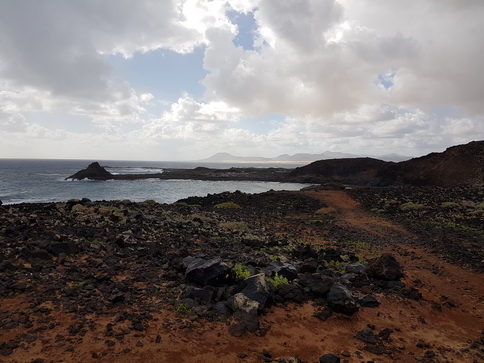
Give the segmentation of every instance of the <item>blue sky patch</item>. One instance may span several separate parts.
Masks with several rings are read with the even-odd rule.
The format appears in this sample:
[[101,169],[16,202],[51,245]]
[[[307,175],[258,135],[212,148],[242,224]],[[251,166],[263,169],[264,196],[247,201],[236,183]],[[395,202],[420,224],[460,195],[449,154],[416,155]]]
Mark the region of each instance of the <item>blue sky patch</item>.
[[378,75],[378,79],[377,84],[381,85],[386,89],[390,89],[394,84],[393,80],[396,73],[392,72],[384,74],[382,74]]
[[233,42],[235,46],[240,46],[247,50],[253,50],[254,46],[253,41],[255,33],[257,29],[257,24],[253,16],[253,12],[249,12],[246,14],[235,11],[227,11],[227,16],[234,25],[235,23],[238,27],[238,34],[234,38]]
[[244,118],[237,122],[231,125],[233,126],[231,127],[250,130],[252,132],[259,135],[266,135],[270,131],[277,128],[281,127],[285,120],[287,116],[278,114],[271,114],[255,118]]
[[188,93],[195,98],[201,98],[205,90],[199,81],[203,80],[208,72],[203,67],[204,48],[200,47],[195,49],[192,53],[185,54],[181,54],[168,50],[156,50],[145,53],[135,53],[132,58],[126,59],[121,54],[111,55],[107,56],[109,62],[114,68],[113,73],[116,78],[128,81],[132,87],[144,92],[152,93],[156,98],[171,102],[175,102],[184,92]]

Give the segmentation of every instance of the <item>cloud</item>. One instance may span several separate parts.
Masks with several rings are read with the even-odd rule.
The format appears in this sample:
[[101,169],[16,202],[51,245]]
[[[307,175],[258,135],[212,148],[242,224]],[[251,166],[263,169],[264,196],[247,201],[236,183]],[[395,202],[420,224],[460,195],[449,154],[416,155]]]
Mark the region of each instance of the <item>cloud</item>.
[[[242,109],[249,114],[286,113],[295,116],[313,115],[328,116],[339,112],[357,109],[361,104],[384,103],[417,107],[427,110],[440,105],[457,105],[465,107],[468,113],[483,114],[484,104],[480,101],[484,92],[484,83],[479,77],[484,48],[476,46],[477,34],[484,33],[483,11],[484,3],[477,1],[462,2],[458,7],[453,1],[406,2],[384,1],[339,2],[330,0],[308,0],[282,3],[262,0],[254,11],[258,25],[259,51],[245,50],[233,46],[230,33],[220,29],[208,33],[209,46],[205,56],[205,67],[210,73],[204,80],[208,99],[219,98]],[[387,81],[390,74],[391,87],[382,87],[381,81]]]
[[[49,138],[61,150],[68,150],[68,141],[84,152],[104,151],[107,145],[125,155],[128,145],[142,158],[161,152],[196,157],[209,151],[236,151],[242,154],[258,153],[270,156],[275,153],[371,150],[417,154],[484,136],[484,84],[481,71],[484,49],[479,42],[484,30],[484,3],[480,0],[407,0],[288,0],[283,2],[267,0],[136,0],[74,1],[52,0],[18,0],[0,2],[0,131],[8,143],[0,146],[2,153],[23,147],[47,149]],[[202,99],[182,91],[171,98],[161,99],[163,83],[158,92],[121,77],[112,53],[128,58],[158,49],[184,54],[204,51],[203,66],[207,73],[201,84],[206,88]],[[254,36],[252,46],[238,46],[236,16],[227,16],[230,11],[245,14]],[[261,133],[243,120],[265,119],[275,114],[280,121]],[[157,72],[156,64],[147,63],[151,68],[142,72]]]

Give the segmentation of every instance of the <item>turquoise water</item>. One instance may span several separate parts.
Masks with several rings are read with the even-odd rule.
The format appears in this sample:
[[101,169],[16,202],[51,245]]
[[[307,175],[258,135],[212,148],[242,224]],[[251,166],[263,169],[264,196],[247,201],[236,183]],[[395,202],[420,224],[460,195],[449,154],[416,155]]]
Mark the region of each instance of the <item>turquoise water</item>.
[[[93,160],[0,159],[0,200],[5,204],[9,204],[29,202],[49,202],[64,201],[74,198],[88,198],[92,200],[120,200],[127,199],[137,202],[150,199],[162,203],[172,203],[180,199],[190,196],[205,196],[209,194],[238,190],[248,193],[258,193],[270,190],[300,190],[305,184],[265,182],[217,181],[169,180],[150,179],[131,181],[66,181],[65,178],[88,166]],[[117,161],[99,161],[100,164],[113,174],[142,173],[159,173],[164,168],[193,168],[199,166],[222,168],[249,166],[258,167],[280,167],[280,165],[256,164],[245,164],[241,165],[179,162]],[[284,167],[292,168],[301,165],[284,165]]]

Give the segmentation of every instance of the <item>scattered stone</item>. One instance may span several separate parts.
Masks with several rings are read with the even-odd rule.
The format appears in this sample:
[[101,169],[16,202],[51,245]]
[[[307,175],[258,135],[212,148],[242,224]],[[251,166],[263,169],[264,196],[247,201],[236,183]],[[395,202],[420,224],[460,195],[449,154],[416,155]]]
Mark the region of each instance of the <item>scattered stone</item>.
[[367,270],[367,266],[363,264],[357,263],[351,263],[347,265],[346,264],[345,271],[348,273],[358,274],[362,274],[366,272]]
[[233,336],[236,337],[240,337],[246,333],[247,331],[245,324],[239,323],[235,323],[237,324],[231,324],[228,329],[229,333]]
[[387,341],[389,340],[390,336],[393,332],[393,330],[389,328],[385,328],[381,330],[378,335],[378,338],[382,340]]
[[52,255],[57,256],[63,254],[67,256],[71,255],[78,252],[79,250],[78,246],[73,243],[67,242],[53,242],[55,243],[50,243],[47,247],[47,251],[51,253]]
[[317,274],[305,274],[299,278],[299,283],[303,286],[309,288],[312,292],[318,296],[325,297],[330,291],[334,283],[334,279],[328,276]]
[[212,299],[214,295],[214,291],[210,289],[206,288],[198,288],[190,286],[186,289],[186,290],[183,295],[183,298],[189,298],[194,300],[202,304],[209,304]]
[[401,266],[393,256],[388,254],[383,254],[383,255],[371,261],[368,267],[367,272],[368,276],[375,278],[389,281],[393,281],[398,280],[403,277],[403,270]]
[[344,286],[340,284],[334,284],[331,288],[328,294],[327,301],[329,307],[335,312],[344,314],[350,316],[358,311],[358,307],[350,291]]
[[299,269],[299,272],[303,274],[308,273],[312,273],[316,272],[318,267],[318,263],[317,260],[313,259],[311,259],[302,263],[302,264]]
[[323,321],[325,321],[330,318],[333,314],[333,311],[329,308],[327,307],[322,310],[317,311],[314,315],[316,317]]
[[365,307],[377,307],[381,304],[380,303],[373,295],[365,295],[357,299],[357,302],[360,306]]
[[377,342],[377,340],[373,332],[370,328],[369,328],[358,332],[357,333],[355,337],[360,340],[367,343],[372,344],[376,344]]
[[278,360],[277,362],[280,363],[303,363],[303,361],[297,356],[291,356],[293,357],[283,358]]
[[325,354],[319,358],[319,363],[339,363],[340,361],[340,359],[338,355],[334,354]]
[[14,265],[9,261],[7,260],[5,260],[0,262],[0,272],[13,271],[16,269]]

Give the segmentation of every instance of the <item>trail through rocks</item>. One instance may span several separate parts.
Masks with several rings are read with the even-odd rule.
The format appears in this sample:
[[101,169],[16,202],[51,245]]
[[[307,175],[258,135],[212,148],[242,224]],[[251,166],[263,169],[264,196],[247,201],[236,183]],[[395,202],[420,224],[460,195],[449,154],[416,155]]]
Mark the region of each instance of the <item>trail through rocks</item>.
[[[414,300],[391,294],[375,294],[381,304],[376,308],[363,308],[353,316],[334,314],[325,320],[317,317],[322,308],[314,303],[278,305],[272,307],[260,320],[261,328],[257,333],[234,337],[227,332],[232,320],[213,322],[178,313],[154,294],[149,296],[149,311],[126,303],[123,308],[113,308],[109,314],[82,314],[57,309],[53,304],[34,300],[21,291],[24,286],[18,285],[19,293],[2,300],[0,333],[1,351],[11,353],[0,357],[1,362],[244,362],[277,361],[297,356],[303,362],[318,362],[321,355],[337,354],[343,362],[480,362],[484,357],[484,285],[480,274],[447,262],[431,251],[413,243],[417,236],[398,224],[374,215],[366,210],[346,192],[329,190],[301,192],[322,202],[335,210],[335,223],[338,228],[355,230],[362,237],[371,236],[381,253],[390,252],[404,266],[404,285],[417,288],[424,300]],[[297,225],[302,234],[316,235],[320,232],[317,225],[307,223],[308,213],[306,211],[269,223],[290,229]],[[68,265],[73,275],[81,273],[86,266],[96,265],[97,261],[91,256],[88,262],[66,258],[69,264],[56,266],[59,276]],[[128,297],[128,292],[141,293],[155,287],[160,291],[170,292],[175,285],[160,281],[159,286],[151,286],[136,280],[136,284],[123,293]],[[158,273],[161,269],[155,266],[142,270],[140,264],[140,273]],[[108,297],[114,301],[123,294],[113,288]],[[72,295],[81,286],[77,283],[65,289]],[[119,280],[134,279],[144,280],[142,276],[120,276]],[[41,274],[35,284],[42,286],[45,276]],[[102,281],[107,277],[101,274],[91,277]],[[331,236],[331,231],[320,238],[326,242]],[[176,241],[177,226],[173,233],[173,245]],[[103,269],[122,267],[108,264]],[[209,243],[193,238],[195,243]],[[83,293],[90,291],[87,283]],[[145,251],[136,247],[139,254]]]
[[359,203],[345,192],[337,190],[324,190],[320,191],[309,191],[304,193],[323,202],[334,208],[337,212],[336,220],[342,225],[351,227],[362,230],[363,232],[372,234],[379,237],[392,237],[411,238],[416,237],[401,226],[384,219],[375,216],[368,212],[364,211]]

